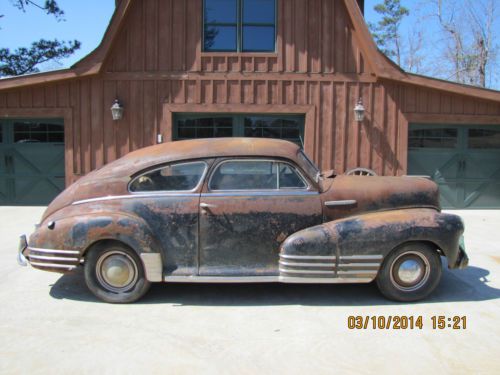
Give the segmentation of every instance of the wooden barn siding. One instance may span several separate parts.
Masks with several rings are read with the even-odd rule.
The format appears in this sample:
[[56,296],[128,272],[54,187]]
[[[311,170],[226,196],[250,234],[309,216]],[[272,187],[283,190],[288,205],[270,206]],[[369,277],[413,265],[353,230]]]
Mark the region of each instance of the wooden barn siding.
[[134,3],[106,65],[106,72],[155,72],[159,71],[198,72],[257,72],[366,73],[365,64],[343,2],[332,0],[278,0],[276,53],[257,54],[253,53],[203,53],[201,44],[202,26],[202,0],[144,0]]
[[[72,124],[66,124],[66,144],[68,163],[67,182],[71,183],[77,178],[135,149],[154,144],[158,133],[165,135],[171,134],[167,119],[162,118],[164,104],[202,104],[208,111],[211,105],[224,105],[230,111],[231,105],[246,104],[250,109],[252,105],[313,106],[315,114],[312,122],[306,124],[306,149],[324,170],[332,168],[340,172],[359,166],[370,167],[378,173],[387,175],[402,174],[406,173],[407,123],[405,116],[409,114],[442,115],[443,120],[452,115],[500,116],[500,104],[492,102],[483,101],[436,91],[392,83],[356,82],[338,82],[325,80],[233,79],[229,80],[200,78],[192,80],[111,80],[105,76],[42,86],[37,86],[0,93],[0,116],[13,111],[19,117],[39,117],[41,111],[50,115],[52,110],[69,108],[72,112]],[[112,121],[109,108],[115,97],[119,97],[125,107],[124,120],[117,122]],[[360,95],[367,110],[365,122],[359,124],[353,120],[353,106]]]

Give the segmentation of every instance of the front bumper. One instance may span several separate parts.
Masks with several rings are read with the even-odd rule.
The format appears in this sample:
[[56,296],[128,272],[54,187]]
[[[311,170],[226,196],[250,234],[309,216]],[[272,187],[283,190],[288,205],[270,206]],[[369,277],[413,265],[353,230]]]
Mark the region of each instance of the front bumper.
[[455,264],[455,269],[463,269],[467,267],[469,263],[469,259],[465,251],[465,244],[463,235],[460,239],[459,247],[459,251],[456,263]]

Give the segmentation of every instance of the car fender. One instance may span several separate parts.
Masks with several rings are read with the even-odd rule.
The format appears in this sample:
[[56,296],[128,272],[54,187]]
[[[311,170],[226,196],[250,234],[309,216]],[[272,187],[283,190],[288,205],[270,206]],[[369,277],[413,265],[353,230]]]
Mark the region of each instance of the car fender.
[[320,225],[302,230],[288,237],[280,247],[280,275],[292,277],[304,276],[329,277],[352,279],[369,282],[375,278],[384,259],[392,250],[405,243],[415,241],[422,241],[434,244],[447,257],[450,268],[457,268],[460,254],[459,243],[464,227],[461,218],[455,215],[445,214],[433,209],[404,209],[370,213],[324,223]]
[[154,267],[156,276],[151,276],[154,280],[149,281],[160,281],[161,277],[157,275],[162,269],[162,263],[160,248],[149,227],[143,219],[137,216],[118,212],[100,212],[83,215],[64,217],[52,222],[45,223],[30,236],[27,254],[29,258],[30,249],[49,249],[59,251],[68,251],[77,252],[80,259],[84,260],[85,254],[93,245],[100,241],[111,240],[119,241],[133,249],[140,257],[146,270],[147,278],[150,279],[151,271]]

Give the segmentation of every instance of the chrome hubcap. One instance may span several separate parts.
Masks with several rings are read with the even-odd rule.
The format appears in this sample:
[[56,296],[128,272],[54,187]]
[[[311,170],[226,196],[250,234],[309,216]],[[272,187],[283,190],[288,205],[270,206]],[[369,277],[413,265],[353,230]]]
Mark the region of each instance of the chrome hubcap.
[[391,280],[394,286],[400,290],[405,291],[413,291],[418,289],[424,285],[428,281],[430,274],[430,265],[426,257],[418,252],[410,251],[400,255],[392,262],[390,274]]
[[398,273],[399,279],[405,283],[410,284],[414,283],[420,278],[423,271],[422,264],[413,259],[409,259],[402,262],[399,267]]
[[122,251],[109,251],[102,255],[97,261],[96,270],[97,279],[104,288],[110,291],[118,293],[127,291],[133,287],[137,281],[138,275],[137,266],[134,260],[129,255]]

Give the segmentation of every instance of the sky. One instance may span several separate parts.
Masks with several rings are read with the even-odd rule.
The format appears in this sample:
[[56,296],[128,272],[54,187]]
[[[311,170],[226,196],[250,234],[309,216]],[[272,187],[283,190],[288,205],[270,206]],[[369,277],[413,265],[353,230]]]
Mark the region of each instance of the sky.
[[[65,12],[65,21],[58,22],[53,16],[46,15],[40,10],[32,6],[28,8],[25,14],[10,4],[11,0],[0,0],[0,14],[5,15],[0,20],[0,47],[6,47],[12,49],[22,46],[29,46],[32,42],[41,38],[49,39],[70,40],[77,39],[82,42],[82,48],[69,58],[62,60],[61,64],[50,62],[42,66],[42,70],[51,70],[69,67],[84,57],[99,45],[113,13],[115,5],[115,0],[58,0],[59,5]],[[425,6],[421,6],[423,0],[402,0],[402,4],[411,9],[410,16],[406,17],[402,25],[402,33],[405,34],[412,29],[412,25],[421,23],[425,21],[422,16],[426,11]],[[365,0],[365,17],[368,21],[377,22],[378,16],[372,8],[383,0]],[[438,60],[437,49],[432,47],[436,41],[426,43],[425,56],[434,64],[439,65]],[[425,24],[427,35],[441,35],[439,29],[435,23],[429,22]],[[500,89],[500,73],[496,76],[491,78],[490,87]],[[40,3],[44,0],[33,0]]]
[[[69,58],[61,61],[62,65],[50,63],[42,68],[50,70],[69,67],[95,49],[101,41],[115,8],[115,0],[58,0],[58,4],[65,12],[65,21],[58,22],[54,16],[46,15],[41,10],[31,6],[27,8],[25,14],[10,4],[10,0],[0,0],[0,14],[5,15],[0,20],[0,47],[13,49],[23,46],[28,47],[32,42],[41,38],[47,39],[72,40],[76,39],[82,42],[82,48]],[[44,0],[33,0],[41,4]]]

